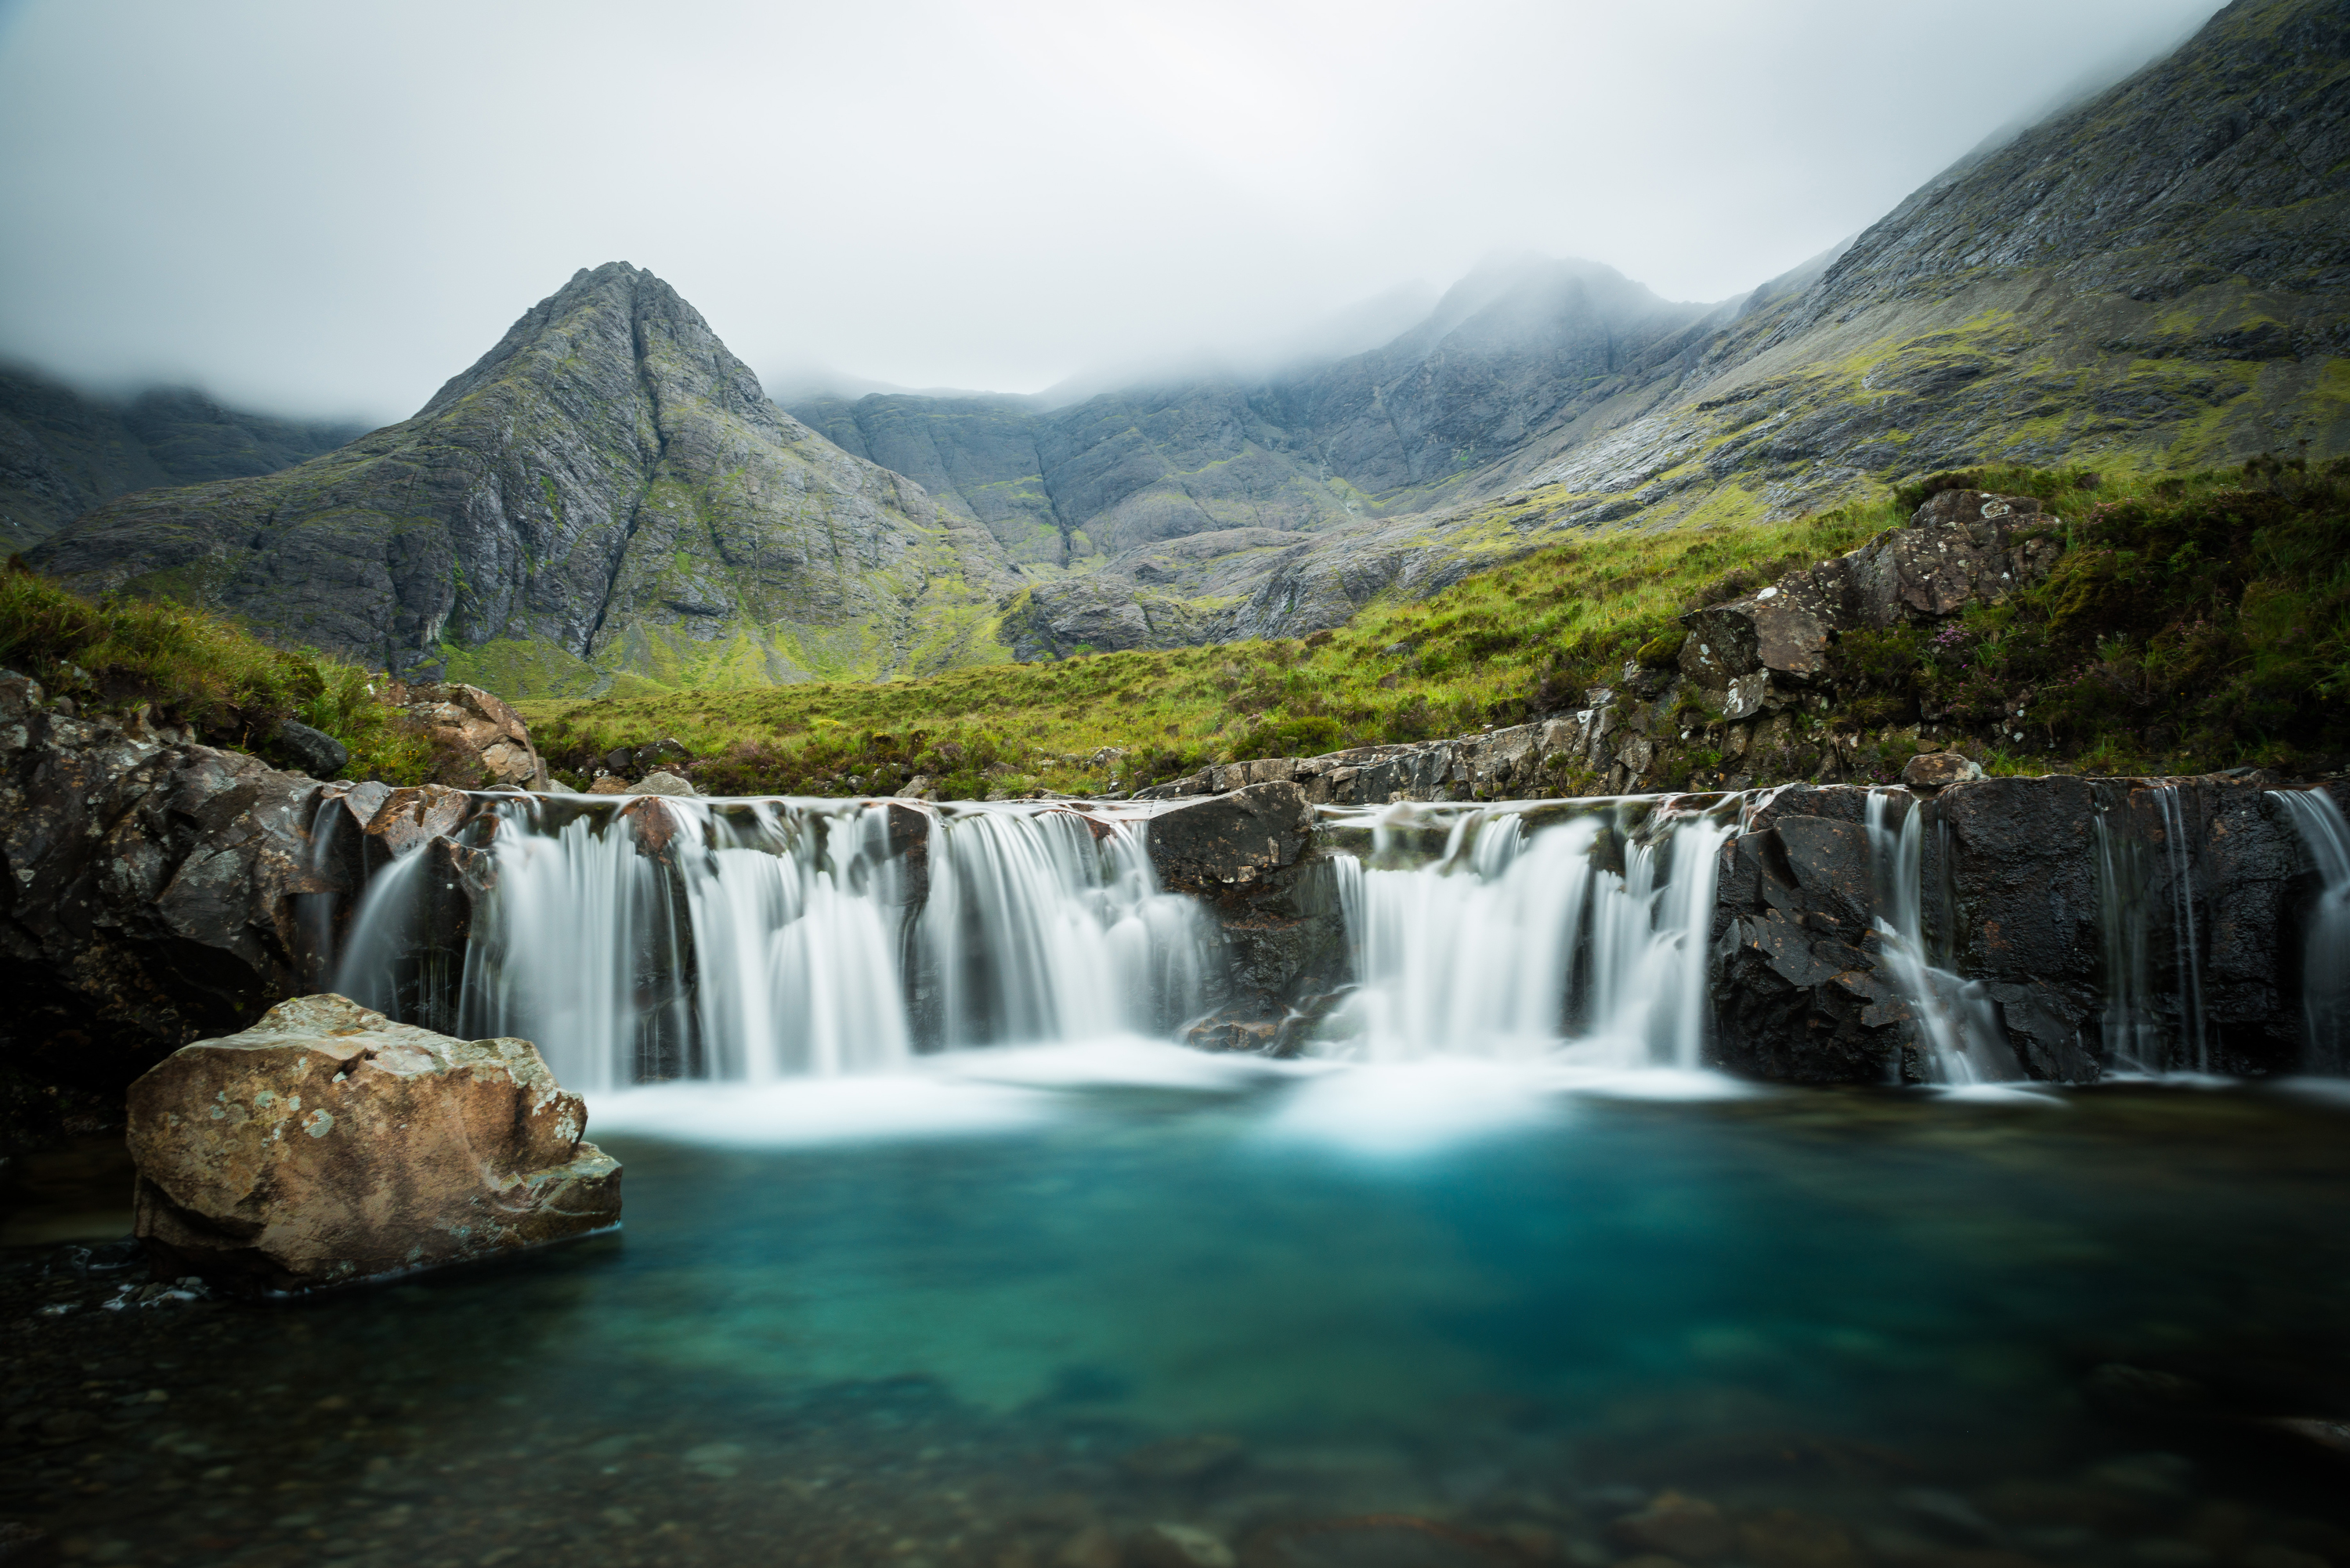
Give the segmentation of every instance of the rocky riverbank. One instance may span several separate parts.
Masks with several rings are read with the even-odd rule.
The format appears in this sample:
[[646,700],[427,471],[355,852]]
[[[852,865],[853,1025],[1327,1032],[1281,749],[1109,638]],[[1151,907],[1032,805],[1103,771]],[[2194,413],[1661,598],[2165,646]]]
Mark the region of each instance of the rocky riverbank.
[[1926,717],[1898,725],[1872,722],[1867,672],[1835,651],[1842,636],[1950,627],[1969,606],[1994,605],[2045,576],[2057,557],[2061,520],[2031,497],[1950,489],[1929,498],[1908,523],[1846,555],[1785,574],[1743,597],[1682,614],[1679,632],[1645,647],[1613,685],[1590,688],[1575,711],[1476,734],[1409,744],[1367,746],[1313,757],[1237,760],[1137,792],[1138,799],[1171,799],[1272,782],[1295,782],[1314,804],[1356,805],[1409,801],[1536,799],[1711,788],[1736,790],[1792,782],[1892,782],[1911,755],[1957,750],[1981,756],[2011,735],[1970,735]]

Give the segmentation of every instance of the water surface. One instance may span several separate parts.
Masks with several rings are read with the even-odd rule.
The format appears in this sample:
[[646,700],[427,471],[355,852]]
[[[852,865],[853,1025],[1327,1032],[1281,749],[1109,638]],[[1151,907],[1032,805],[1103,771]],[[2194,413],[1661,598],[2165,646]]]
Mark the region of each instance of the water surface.
[[[1641,1555],[1644,1511],[1667,1490],[1714,1510],[1726,1562],[2048,1562],[2306,1568],[2277,1552],[2350,1563],[2340,1504],[2350,1469],[2323,1424],[2350,1416],[2350,1106],[2271,1088],[2134,1085],[1981,1099],[1882,1092],[1761,1092],[1692,1075],[1578,1083],[1550,1068],[1440,1062],[1382,1068],[1238,1064],[1137,1044],[962,1054],[905,1078],[648,1088],[598,1101],[592,1135],[628,1164],[626,1231],[506,1264],[287,1307],[214,1305],[36,1317],[19,1281],[16,1407],[35,1416],[101,1400],[106,1429],[12,1459],[5,1507],[99,1561],[491,1563],[500,1552],[592,1563],[867,1562],[1084,1566],[1160,1520],[1202,1528],[1256,1563],[1613,1562]],[[1350,1535],[1330,1520],[1409,1518]]]

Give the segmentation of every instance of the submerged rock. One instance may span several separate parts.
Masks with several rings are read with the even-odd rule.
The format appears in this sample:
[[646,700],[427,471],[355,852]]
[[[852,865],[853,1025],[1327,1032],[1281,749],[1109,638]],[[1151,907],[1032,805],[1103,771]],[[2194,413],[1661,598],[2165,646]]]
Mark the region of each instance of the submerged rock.
[[620,1166],[582,1137],[587,1117],[581,1099],[562,1090],[530,1042],[514,1039],[463,1041],[400,1023],[335,994],[284,1002],[244,1033],[184,1046],[130,1086],[129,1142],[137,1166],[136,1232],[166,1267],[262,1293],[329,1287],[494,1256],[611,1228],[620,1217]]

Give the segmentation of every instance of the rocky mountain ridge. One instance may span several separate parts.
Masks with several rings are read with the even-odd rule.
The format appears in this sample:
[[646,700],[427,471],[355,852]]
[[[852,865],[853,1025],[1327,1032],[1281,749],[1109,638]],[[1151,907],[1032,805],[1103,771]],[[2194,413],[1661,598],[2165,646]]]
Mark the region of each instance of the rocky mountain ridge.
[[2350,164],[2350,20],[2328,0],[2236,0],[2168,59],[1940,175],[1848,244],[1721,306],[1669,303],[1597,263],[1518,258],[1481,267],[1411,329],[1375,350],[1255,377],[1176,379],[1046,409],[1037,400],[893,393],[775,407],[690,305],[624,263],[581,274],[411,420],[284,472],[112,500],[34,549],[34,563],[78,587],[162,593],[234,612],[274,638],[524,697],[913,674],[976,662],[1309,634],[1597,526],[1731,525],[1814,512],[1898,480],[1976,462],[2174,468],[2272,452],[2350,452],[2350,224],[2339,170]]
[[843,452],[776,409],[695,310],[654,275],[617,262],[575,276],[410,419],[285,472],[126,497],[91,512],[29,553],[32,564],[78,589],[158,593],[232,612],[266,634],[409,675],[443,674],[511,694],[596,690],[635,676],[667,685],[737,684],[912,672],[1001,657],[991,638],[995,605],[1010,585],[1002,550],[982,528],[936,508],[917,484]]
[[231,410],[192,388],[151,388],[124,401],[88,395],[36,371],[0,368],[0,549],[20,552],[89,509],[135,491],[273,472],[333,450],[364,433],[365,426],[343,421],[295,420]]

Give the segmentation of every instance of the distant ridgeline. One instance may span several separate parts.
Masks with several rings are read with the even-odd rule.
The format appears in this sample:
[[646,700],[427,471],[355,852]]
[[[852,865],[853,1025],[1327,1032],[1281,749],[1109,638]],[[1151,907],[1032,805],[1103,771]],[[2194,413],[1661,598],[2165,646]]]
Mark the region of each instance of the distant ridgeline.
[[[2333,0],[2238,0],[2168,59],[1935,179],[1845,248],[1721,306],[1673,304],[1593,262],[1526,260],[1485,266],[1384,347],[1260,376],[1134,387],[1053,410],[1016,398],[880,396],[776,407],[696,312],[660,279],[619,262],[575,276],[411,419],[277,472],[260,461],[200,486],[120,492],[199,475],[188,465],[86,483],[88,513],[26,553],[34,566],[84,591],[120,588],[228,610],[269,637],[408,674],[443,674],[523,699],[923,675],[976,664],[1315,633],[1598,526],[1773,523],[1883,494],[1887,484],[1963,466],[2092,464],[2109,474],[2236,464],[2264,452],[2320,462],[2350,450],[2350,14]],[[67,472],[66,445],[18,417],[0,462]]]
[[230,410],[192,389],[153,389],[123,402],[90,397],[33,371],[0,368],[0,552],[25,550],[88,509],[134,491],[269,473],[336,449],[362,433],[364,427],[345,422],[294,421]]

